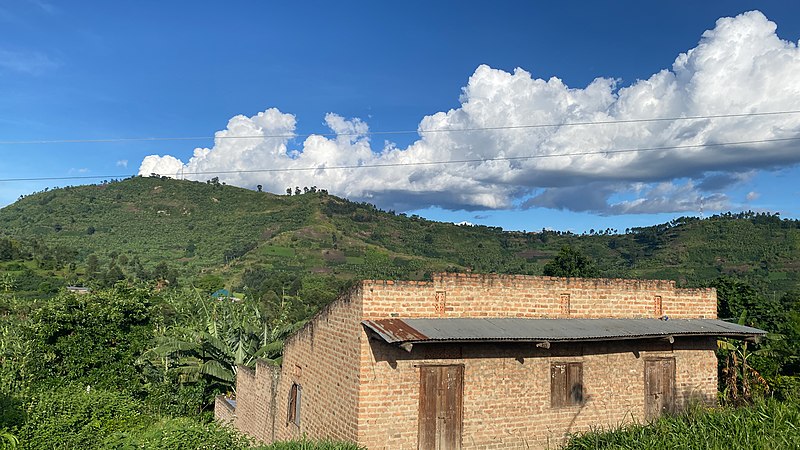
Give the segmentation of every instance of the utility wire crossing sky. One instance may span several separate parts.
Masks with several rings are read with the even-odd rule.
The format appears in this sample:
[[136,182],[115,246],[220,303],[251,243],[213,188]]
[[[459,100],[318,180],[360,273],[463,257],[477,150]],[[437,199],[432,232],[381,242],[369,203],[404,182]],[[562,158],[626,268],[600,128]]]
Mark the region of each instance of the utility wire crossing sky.
[[[334,194],[440,220],[481,223],[513,229],[626,227],[646,225],[683,215],[745,209],[797,216],[800,125],[800,7],[792,3],[751,3],[742,1],[653,5],[621,1],[612,13],[599,1],[569,12],[547,5],[519,5],[512,10],[470,2],[430,4],[423,18],[409,8],[363,3],[344,9],[321,3],[311,15],[300,6],[234,3],[221,7],[160,5],[156,15],[148,4],[135,7],[77,2],[64,6],[39,1],[0,6],[0,24],[8,38],[0,43],[0,145],[5,157],[0,170],[0,200],[6,203],[55,181],[121,178],[135,172],[204,181],[214,175],[228,184],[283,194],[287,186],[317,186]],[[444,32],[467,23],[481,23],[456,39]],[[314,118],[323,117],[327,130],[320,132]]]
[[461,129],[429,129],[390,131],[368,131],[361,133],[354,132],[348,133],[313,133],[304,135],[294,134],[268,135],[234,136],[155,137],[112,138],[96,139],[66,139],[44,140],[14,141],[0,141],[0,145],[24,145],[47,144],[131,142],[144,141],[167,141],[221,139],[254,139],[277,138],[293,138],[308,137],[316,135],[327,137],[350,136],[367,136],[407,134],[447,133],[485,131],[494,130],[509,130],[597,125],[675,121],[709,119],[765,116],[791,114],[799,114],[800,110],[791,111],[755,112],[751,113],[725,114],[701,116],[660,118],[650,118],[585,122],[575,122],[488,127],[481,127]]
[[[293,171],[312,171],[390,167],[437,165],[465,163],[480,163],[492,161],[504,161],[577,156],[598,155],[608,155],[620,153],[625,153],[670,150],[707,147],[762,144],[775,142],[800,140],[800,137],[789,138],[717,143],[632,149],[615,149],[596,151],[509,157],[423,162],[390,163],[386,164],[369,164],[345,166],[327,166],[305,167],[239,170],[176,173],[175,177],[182,179],[186,176],[193,175],[213,175],[236,174],[282,172]],[[123,178],[130,175],[118,174],[114,175],[97,175],[85,176],[0,179],[0,182],[35,181],[45,181],[109,178]]]

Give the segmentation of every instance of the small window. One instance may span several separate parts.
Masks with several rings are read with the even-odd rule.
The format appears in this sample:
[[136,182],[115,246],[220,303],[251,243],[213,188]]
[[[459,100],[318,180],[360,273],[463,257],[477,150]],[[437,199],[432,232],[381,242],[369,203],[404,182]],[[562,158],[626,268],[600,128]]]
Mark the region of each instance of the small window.
[[287,425],[292,423],[298,426],[300,425],[301,397],[302,397],[302,387],[296,383],[292,384],[289,394],[288,406]]
[[551,364],[551,407],[561,407],[579,405],[583,404],[584,398],[583,393],[582,370],[582,362],[563,362]]

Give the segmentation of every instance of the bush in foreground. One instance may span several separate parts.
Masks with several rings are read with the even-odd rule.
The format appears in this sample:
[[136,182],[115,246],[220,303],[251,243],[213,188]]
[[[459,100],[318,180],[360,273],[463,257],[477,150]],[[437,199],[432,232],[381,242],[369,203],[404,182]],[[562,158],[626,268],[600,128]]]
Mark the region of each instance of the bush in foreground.
[[148,418],[139,414],[142,408],[141,403],[122,393],[98,389],[87,390],[77,386],[69,386],[61,389],[39,392],[34,395],[27,406],[27,418],[20,428],[18,437],[22,448],[85,449],[103,448],[102,443],[105,438],[117,432],[141,427]]
[[243,450],[251,448],[251,443],[247,438],[233,431],[223,427],[213,422],[205,423],[186,417],[165,418],[145,428],[132,430],[116,434],[107,440],[103,447],[124,450],[144,449],[151,450]]

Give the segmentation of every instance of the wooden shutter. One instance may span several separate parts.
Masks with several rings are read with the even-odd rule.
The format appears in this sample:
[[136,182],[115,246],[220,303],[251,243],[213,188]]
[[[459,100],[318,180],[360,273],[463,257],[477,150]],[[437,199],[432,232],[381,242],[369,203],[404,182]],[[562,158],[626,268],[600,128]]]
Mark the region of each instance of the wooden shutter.
[[582,362],[564,362],[562,363],[555,363],[551,365],[551,406],[555,408],[574,405],[581,405],[583,401]]
[[302,389],[300,385],[294,383],[290,389],[287,410],[287,425],[293,423],[299,426],[300,422],[300,412]]
[[559,407],[566,406],[566,396],[563,394],[566,392],[567,376],[567,363],[556,363],[551,365],[551,407]]
[[572,405],[579,405],[583,403],[582,363],[581,362],[567,363],[567,384],[568,392],[566,392],[569,404]]

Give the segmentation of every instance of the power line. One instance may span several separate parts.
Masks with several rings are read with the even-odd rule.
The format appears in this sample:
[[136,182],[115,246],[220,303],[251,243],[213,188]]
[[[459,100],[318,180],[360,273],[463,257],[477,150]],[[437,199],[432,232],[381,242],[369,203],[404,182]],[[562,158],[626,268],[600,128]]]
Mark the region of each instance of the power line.
[[197,136],[175,137],[148,137],[126,138],[31,140],[23,141],[0,141],[0,145],[29,145],[52,144],[97,143],[143,142],[164,141],[190,141],[214,139],[228,140],[233,139],[302,138],[313,136],[333,137],[342,136],[364,136],[447,133],[511,130],[584,126],[656,122],[697,120],[748,117],[800,114],[800,110],[788,110],[784,111],[761,112],[694,116],[630,119],[541,124],[517,125],[486,127],[477,127],[453,129],[448,128],[424,130],[370,131],[364,132],[289,134],[254,135],[232,136]]
[[[685,149],[757,144],[778,142],[799,141],[800,137],[781,138],[715,143],[680,145],[625,149],[592,151],[537,155],[487,158],[479,158],[452,160],[409,162],[367,164],[359,165],[322,166],[308,167],[292,167],[261,169],[182,172],[181,175],[217,175],[251,173],[291,172],[306,171],[335,170],[413,166],[423,166],[468,163],[479,163],[497,161],[514,161],[575,156],[606,155]],[[0,182],[21,182],[75,180],[122,178],[133,176],[129,174],[91,175],[80,176],[46,177],[12,178],[0,179]]]

